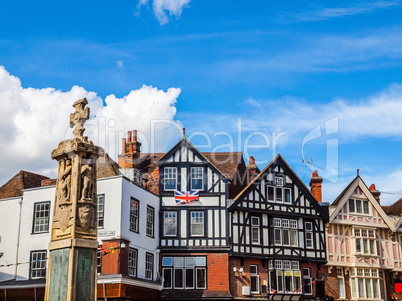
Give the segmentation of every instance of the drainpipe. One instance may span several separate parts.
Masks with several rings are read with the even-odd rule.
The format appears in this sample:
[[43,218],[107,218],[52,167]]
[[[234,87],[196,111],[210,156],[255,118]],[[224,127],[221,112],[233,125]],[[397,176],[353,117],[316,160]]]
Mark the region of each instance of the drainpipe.
[[103,282],[103,296],[105,301],[107,301],[106,292],[105,286],[105,282]]
[[19,216],[19,224],[18,229],[17,244],[16,257],[15,266],[15,270],[14,279],[12,280],[16,280],[17,276],[18,261],[19,251],[20,238],[21,224],[22,209],[22,205],[23,201],[22,198],[18,201],[19,207],[20,205]]

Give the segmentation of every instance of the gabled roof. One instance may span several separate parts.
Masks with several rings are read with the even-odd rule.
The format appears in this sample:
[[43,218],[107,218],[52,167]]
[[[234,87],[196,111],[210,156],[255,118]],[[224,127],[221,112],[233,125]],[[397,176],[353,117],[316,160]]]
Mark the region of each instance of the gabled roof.
[[184,136],[182,139],[165,154],[159,159],[159,166],[163,164],[166,160],[168,158],[172,155],[184,144],[194,152],[201,158],[205,161],[209,163],[213,168],[227,179],[229,180],[233,179],[237,168],[243,159],[241,152],[226,152],[218,153],[220,152],[210,153],[202,153],[197,150]]
[[325,221],[328,221],[329,217],[327,212],[322,208],[301,179],[297,175],[280,154],[278,154],[275,159],[270,162],[248,185],[234,198],[234,203],[229,208],[234,209],[241,201],[244,196],[248,194],[251,189],[252,189],[256,182],[259,183],[260,179],[264,175],[266,171],[277,166],[282,167],[285,171],[287,176],[289,176],[297,185],[304,195],[321,215]]
[[50,179],[48,177],[41,175],[21,170],[21,171],[12,178],[2,186],[0,188],[0,199],[22,196],[23,194],[22,190],[36,187],[40,187],[42,180]]
[[332,213],[330,217],[330,223],[335,219],[339,212],[343,207],[353,193],[357,187],[359,187],[375,209],[379,214],[389,228],[394,232],[394,225],[393,223],[379,203],[374,197],[369,189],[362,179],[358,174],[352,181],[341,193],[330,206],[336,206],[336,209]]

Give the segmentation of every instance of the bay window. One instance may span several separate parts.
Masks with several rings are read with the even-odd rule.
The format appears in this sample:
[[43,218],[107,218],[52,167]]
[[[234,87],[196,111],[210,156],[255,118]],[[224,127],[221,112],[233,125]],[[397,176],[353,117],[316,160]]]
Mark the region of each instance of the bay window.
[[162,286],[166,289],[206,289],[206,257],[162,257],[162,273],[164,281]]
[[356,249],[356,253],[359,253],[367,255],[377,255],[376,246],[375,234],[374,230],[362,229],[354,229],[354,233]]
[[269,287],[268,289],[272,294],[275,290],[280,293],[302,293],[301,284],[301,274],[299,268],[299,261],[281,260],[270,260],[268,265],[269,273],[269,279],[268,283]]
[[367,299],[385,299],[385,286],[383,276],[383,272],[376,269],[354,268],[351,272],[351,278],[352,298]]

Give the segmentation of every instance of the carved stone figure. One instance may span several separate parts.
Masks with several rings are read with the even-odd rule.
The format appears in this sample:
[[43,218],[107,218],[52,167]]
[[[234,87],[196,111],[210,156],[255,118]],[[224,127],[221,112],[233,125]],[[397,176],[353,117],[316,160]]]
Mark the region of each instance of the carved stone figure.
[[87,165],[82,165],[81,169],[82,183],[82,191],[81,198],[84,199],[92,199],[92,189],[93,185],[92,172],[92,168],[90,165],[86,164]]
[[60,182],[59,197],[59,205],[69,202],[70,202],[71,181],[71,174],[72,168],[70,159],[66,159],[65,162],[65,169],[61,176]]

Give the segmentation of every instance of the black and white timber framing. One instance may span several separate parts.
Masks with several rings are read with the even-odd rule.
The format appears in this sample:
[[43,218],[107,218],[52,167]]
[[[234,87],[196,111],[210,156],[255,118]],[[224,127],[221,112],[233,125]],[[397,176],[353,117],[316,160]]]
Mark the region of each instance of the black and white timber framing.
[[[229,245],[229,225],[226,201],[228,194],[228,179],[190,143],[184,136],[173,148],[159,160],[159,189],[161,198],[160,223],[160,247],[162,252],[224,251],[228,253]],[[199,201],[181,205],[176,205],[174,193],[175,190],[184,191],[199,190]],[[198,181],[199,189],[192,188],[192,168],[197,168],[198,174],[202,173],[202,185]],[[196,214],[199,224],[193,226],[197,233],[192,233],[192,214]],[[166,187],[165,183],[169,183],[171,187]],[[176,176],[176,183],[172,180]],[[168,225],[173,223],[177,225]]]
[[317,202],[308,189],[279,154],[241,193],[235,198],[235,202],[229,207],[231,226],[230,232],[232,249],[231,256],[264,258],[269,259],[286,259],[304,261],[326,262],[325,224],[329,221],[328,212]]

